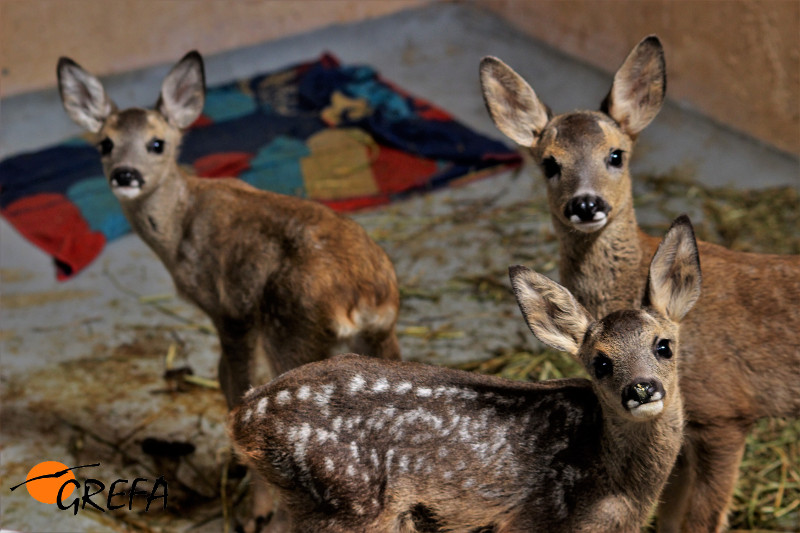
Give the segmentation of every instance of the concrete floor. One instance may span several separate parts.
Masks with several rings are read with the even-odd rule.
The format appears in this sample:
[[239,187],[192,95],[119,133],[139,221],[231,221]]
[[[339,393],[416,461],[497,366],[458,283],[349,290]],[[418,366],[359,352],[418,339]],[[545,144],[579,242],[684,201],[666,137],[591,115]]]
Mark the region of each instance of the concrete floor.
[[[22,531],[125,531],[139,527],[160,531],[222,531],[219,494],[227,453],[222,395],[206,387],[179,388],[163,378],[166,353],[176,352],[175,366],[191,366],[195,375],[215,379],[218,344],[203,314],[175,297],[170,277],[151,251],[133,234],[113,242],[90,267],[70,282],[56,283],[50,259],[25,241],[4,221],[0,221],[0,271],[2,282],[0,456],[1,464],[0,528]],[[355,216],[389,252],[406,293],[399,325],[404,358],[440,363],[478,359],[535,344],[511,298],[473,291],[476,280],[503,286],[507,264],[524,263],[553,276],[557,258],[555,244],[547,237],[550,223],[538,170],[528,165],[517,173],[507,173],[458,189],[449,189]],[[481,100],[477,73],[480,57],[495,54],[519,71],[556,112],[597,106],[610,86],[611,76],[575,61],[524,36],[496,17],[464,4],[438,4],[370,21],[335,27],[206,58],[208,85],[271,70],[330,51],[346,63],[365,63],[410,92],[433,101],[476,130],[499,139]],[[632,173],[663,173],[682,168],[706,185],[732,185],[747,188],[786,185],[800,187],[798,160],[724,128],[670,102],[640,138]],[[110,483],[119,478],[168,476],[172,513],[81,510],[76,516],[33,500],[21,489],[9,494],[8,488],[22,482],[31,466],[48,458],[71,465],[102,463],[78,475]],[[80,132],[67,118],[55,90],[2,100],[1,156],[39,148]],[[107,79],[107,90],[121,107],[153,104],[169,65]],[[154,459],[141,450],[147,437],[194,443],[196,451],[184,460]],[[640,219],[666,222],[659,213],[639,212]],[[91,50],[75,59],[91,71]]]

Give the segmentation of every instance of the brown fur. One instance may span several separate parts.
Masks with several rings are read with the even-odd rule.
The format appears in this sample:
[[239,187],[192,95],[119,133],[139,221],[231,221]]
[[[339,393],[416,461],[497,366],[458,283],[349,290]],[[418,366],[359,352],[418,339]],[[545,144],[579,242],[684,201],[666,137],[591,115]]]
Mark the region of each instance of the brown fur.
[[[177,64],[164,81],[156,110],[132,109],[118,111],[98,80],[67,58],[59,60],[58,71],[62,100],[70,117],[93,133],[99,146],[114,144],[109,153],[102,156],[104,170],[127,218],[135,232],[149,245],[168,269],[179,293],[208,314],[218,333],[222,351],[219,366],[219,381],[229,407],[237,405],[253,381],[252,368],[257,350],[265,351],[272,375],[333,355],[342,342],[360,354],[399,360],[399,347],[394,329],[400,302],[394,269],[387,255],[358,224],[315,202],[258,190],[237,179],[202,179],[188,174],[176,164],[182,133],[202,112],[205,91],[202,58],[192,51]],[[121,186],[125,169],[139,176],[140,184],[132,187]],[[162,153],[152,150],[153,139],[162,141]],[[256,509],[256,515],[265,513],[267,509]],[[265,499],[256,494],[257,504]]]
[[[747,433],[758,418],[771,416],[798,417],[800,407],[800,257],[738,253],[701,241],[698,246],[705,277],[703,295],[691,315],[682,323],[681,387],[688,420],[686,445],[658,513],[660,531],[719,531],[725,527],[725,515],[734,487]],[[537,162],[553,155],[561,167],[560,175],[548,180],[548,194],[554,227],[560,240],[560,279],[591,312],[603,314],[636,304],[645,292],[647,261],[658,241],[640,231],[635,220],[628,163],[636,135],[652,120],[660,108],[666,86],[663,53],[657,37],[647,37],[631,53],[616,75],[602,112],[578,111],[541,120],[543,104],[535,100],[532,109],[521,109],[516,101],[504,101],[505,93],[492,90],[496,71],[502,71],[507,93],[532,91],[524,80],[496,59],[487,58],[481,67],[485,98],[492,117],[501,116],[518,123],[512,128],[504,121],[495,121],[500,130],[528,148]],[[600,195],[610,208],[604,227],[583,230],[564,216],[567,204],[578,191]],[[620,169],[607,165],[610,152],[622,149],[624,163]],[[515,132],[525,129],[542,132],[530,142]],[[513,114],[492,109],[517,109]]]
[[[241,457],[281,493],[287,515],[269,525],[272,531],[359,532],[441,532],[606,531],[637,532],[646,520],[678,454],[682,439],[683,417],[677,377],[678,357],[660,357],[655,350],[656,340],[669,339],[677,355],[678,318],[687,312],[698,292],[700,276],[696,253],[675,252],[675,245],[695,242],[687,220],[678,221],[653,260],[654,269],[694,270],[696,282],[672,277],[654,280],[653,300],[659,309],[668,309],[667,299],[682,300],[666,315],[649,308],[616,312],[595,322],[565,288],[523,267],[511,267],[510,276],[525,319],[540,340],[567,348],[592,374],[601,349],[613,363],[614,371],[592,380],[572,379],[525,383],[426,365],[344,356],[298,368],[249,393],[229,417],[229,433]],[[659,386],[658,396],[628,405],[627,393],[635,383]]]

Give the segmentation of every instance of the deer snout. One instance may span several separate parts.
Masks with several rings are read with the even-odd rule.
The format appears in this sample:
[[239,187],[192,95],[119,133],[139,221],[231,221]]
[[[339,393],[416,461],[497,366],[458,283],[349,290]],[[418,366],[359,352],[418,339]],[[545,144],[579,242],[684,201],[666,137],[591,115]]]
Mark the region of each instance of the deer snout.
[[589,194],[584,194],[573,197],[566,205],[564,211],[564,217],[577,226],[583,225],[592,226],[592,229],[598,229],[605,223],[610,207],[602,197]]
[[662,383],[656,379],[644,380],[646,379],[639,379],[625,387],[622,393],[622,402],[624,407],[632,414],[637,417],[649,417],[660,413],[663,408],[663,401],[665,393]]
[[134,168],[126,167],[118,167],[112,171],[109,179],[112,187],[135,187],[139,188],[144,184],[144,180],[140,172]]

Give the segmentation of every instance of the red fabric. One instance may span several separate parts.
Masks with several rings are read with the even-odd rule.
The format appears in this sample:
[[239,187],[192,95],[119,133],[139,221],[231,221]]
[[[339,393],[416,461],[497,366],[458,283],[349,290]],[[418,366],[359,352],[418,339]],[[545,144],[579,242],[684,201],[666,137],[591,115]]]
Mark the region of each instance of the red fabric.
[[216,153],[206,156],[198,158],[193,165],[198,176],[203,177],[230,177],[237,176],[242,172],[250,167],[250,161],[253,157],[252,154],[243,152],[225,152],[223,153]]
[[338,212],[346,212],[384,205],[390,203],[390,198],[387,196],[369,196],[371,197],[352,198],[341,200],[317,200],[321,203]]
[[431,175],[435,174],[437,166],[435,161],[418,157],[402,151],[385,146],[380,146],[377,158],[372,164],[374,179],[383,194],[393,194],[405,191],[423,184],[427,182]]
[[88,265],[102,250],[107,240],[100,231],[92,231],[77,207],[62,195],[53,193],[42,193],[15,201],[2,211],[2,215],[27,239],[54,258],[57,269],[57,278],[62,281],[68,278]]

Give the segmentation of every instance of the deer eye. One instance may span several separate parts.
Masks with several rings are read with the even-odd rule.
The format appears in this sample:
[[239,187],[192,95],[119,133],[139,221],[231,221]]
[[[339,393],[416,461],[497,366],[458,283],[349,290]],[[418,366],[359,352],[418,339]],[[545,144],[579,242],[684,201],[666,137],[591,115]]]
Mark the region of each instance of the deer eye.
[[661,339],[656,343],[655,352],[657,356],[664,359],[668,359],[672,357],[673,353],[670,345],[671,341],[668,339]]
[[113,149],[114,145],[113,141],[109,137],[105,137],[97,146],[100,151],[102,156],[109,155]]
[[598,354],[594,359],[592,363],[593,370],[595,375],[597,379],[601,379],[613,373],[613,362],[606,355],[599,351]]
[[561,172],[561,166],[557,162],[553,156],[545,158],[542,162],[542,165],[545,175],[548,179],[552,178],[557,175]]
[[622,167],[623,161],[623,151],[618,149],[612,151],[608,158],[607,163],[610,167],[618,168]]
[[159,154],[163,153],[165,141],[157,138],[153,138],[147,143],[146,148],[148,152],[152,153]]

